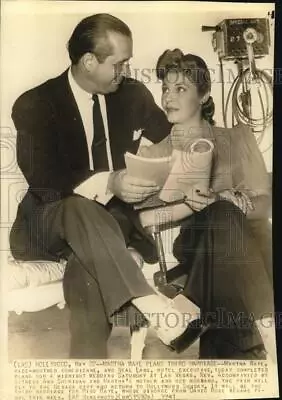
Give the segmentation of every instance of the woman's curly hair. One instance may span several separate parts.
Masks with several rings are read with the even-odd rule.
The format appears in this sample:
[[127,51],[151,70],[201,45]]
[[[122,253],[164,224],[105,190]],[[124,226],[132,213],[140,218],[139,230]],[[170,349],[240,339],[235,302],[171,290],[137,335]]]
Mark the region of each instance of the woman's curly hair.
[[[177,48],[173,50],[166,50],[159,58],[157,62],[156,71],[158,79],[163,81],[168,72],[173,71],[178,72],[182,72],[197,88],[199,95],[203,96],[211,90],[211,77],[207,66],[203,59],[198,56],[191,54],[185,54],[179,49]],[[212,125],[216,124],[213,118],[215,110],[214,102],[212,96],[209,96],[208,100],[202,104],[202,118],[208,121]]]

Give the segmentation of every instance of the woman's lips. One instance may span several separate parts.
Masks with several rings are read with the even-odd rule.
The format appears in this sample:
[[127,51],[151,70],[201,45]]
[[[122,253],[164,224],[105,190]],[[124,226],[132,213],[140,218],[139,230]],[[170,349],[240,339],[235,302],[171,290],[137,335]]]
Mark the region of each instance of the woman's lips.
[[169,107],[171,108],[166,108],[166,110],[169,114],[169,112],[175,112],[180,110],[177,108]]

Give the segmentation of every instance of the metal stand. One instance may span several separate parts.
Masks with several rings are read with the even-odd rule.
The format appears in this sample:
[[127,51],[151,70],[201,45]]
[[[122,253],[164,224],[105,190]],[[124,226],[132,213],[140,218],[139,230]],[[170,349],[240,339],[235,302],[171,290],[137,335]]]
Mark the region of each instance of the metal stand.
[[173,298],[182,291],[187,278],[187,273],[185,274],[181,269],[179,265],[168,271],[166,263],[164,250],[161,236],[161,232],[155,228],[153,233],[156,245],[157,252],[159,261],[160,270],[154,274],[154,283],[158,290],[160,292],[169,298]]

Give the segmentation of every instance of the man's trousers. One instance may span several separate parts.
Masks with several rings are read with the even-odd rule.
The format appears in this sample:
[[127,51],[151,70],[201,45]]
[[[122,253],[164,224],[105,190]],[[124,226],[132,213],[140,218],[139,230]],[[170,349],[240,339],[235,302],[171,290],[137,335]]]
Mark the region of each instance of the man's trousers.
[[21,224],[17,220],[17,228],[13,229],[10,236],[11,248],[14,257],[27,259],[29,254],[31,259],[44,257],[48,259],[59,257],[68,259],[63,282],[65,298],[71,312],[70,321],[71,344],[70,357],[75,358],[107,358],[107,341],[111,331],[111,323],[113,315],[120,309],[126,307],[133,298],[149,295],[154,293],[153,289],[148,285],[141,271],[127,249],[122,232],[117,222],[107,210],[96,202],[77,196],[71,196],[62,200],[37,206],[33,211],[32,215],[25,216]]

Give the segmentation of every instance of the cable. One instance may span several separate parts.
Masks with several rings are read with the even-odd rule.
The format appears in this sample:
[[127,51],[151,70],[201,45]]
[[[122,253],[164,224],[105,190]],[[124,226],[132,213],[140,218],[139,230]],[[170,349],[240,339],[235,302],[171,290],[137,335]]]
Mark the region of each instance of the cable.
[[[249,73],[249,69],[245,69],[236,83],[233,93],[232,100],[232,109],[235,115],[237,122],[241,122],[246,124],[254,128],[264,128],[272,122],[272,109],[266,110],[269,111],[265,113],[262,118],[254,118],[249,116],[244,109],[240,104],[238,100],[238,96],[240,91],[240,87],[244,79],[246,79]],[[272,94],[272,86],[270,83],[269,77],[264,71],[256,70],[255,72],[257,81],[263,81],[264,77],[268,81],[266,86],[264,85],[266,96],[268,98],[267,88]],[[261,93],[259,93],[261,104],[263,104]]]
[[226,116],[224,110],[225,112],[225,101],[224,80],[224,75],[222,59],[219,56],[220,70],[221,85],[222,103],[222,110],[223,120],[225,128],[227,128],[227,123]]
[[[262,111],[262,119],[264,123],[264,124],[262,128],[262,132],[264,132],[266,127],[265,124],[266,118],[265,109],[264,111],[264,106],[261,94],[259,88],[257,88],[259,100],[260,100],[260,103]],[[258,140],[258,145],[260,145],[263,139],[264,134],[261,134],[259,139]]]
[[[239,76],[237,76],[232,83],[232,84],[229,90],[226,101],[224,110],[223,117],[226,122],[226,126],[224,127],[227,127],[227,120],[228,108],[231,96],[232,93],[235,85],[239,78]],[[232,114],[232,122],[233,120],[233,112]]]
[[[251,127],[258,143],[259,146],[263,141],[266,127],[272,122],[272,113],[273,109],[269,103],[270,93],[272,96],[273,90],[271,77],[266,72],[257,69],[252,71],[254,79],[250,80],[250,72],[249,68],[244,70],[239,68],[238,75],[234,80],[229,90],[224,107],[223,116],[225,127],[227,127],[227,119],[229,104],[232,96],[231,104],[232,118],[232,127],[237,123],[243,123]],[[250,84],[257,84],[257,91],[262,117],[258,118],[255,118],[250,115],[250,102],[251,98],[250,89]],[[262,85],[261,89],[258,85]]]
[[[218,51],[218,57],[220,69],[221,87],[221,92],[222,100],[221,104],[224,127],[228,129],[229,105],[231,100],[231,121],[233,127],[237,123],[242,123],[251,127],[258,144],[261,145],[263,141],[266,129],[272,122],[273,106],[269,96],[273,96],[272,77],[265,72],[256,68],[256,58],[254,48],[254,44],[259,41],[259,34],[255,28],[251,27],[247,27],[243,33],[243,38],[246,46],[247,58],[234,59],[238,66],[238,73],[231,85],[227,94],[227,98],[225,100],[225,92],[224,71],[223,64],[224,56],[220,56],[220,47],[218,43],[214,46],[214,50]],[[203,26],[203,31],[208,30],[215,30],[216,27],[207,27]],[[258,114],[255,112],[256,98],[258,102]],[[247,64],[247,68],[245,67],[244,60]],[[232,55],[229,59],[234,58]],[[253,116],[258,115],[258,117]]]

